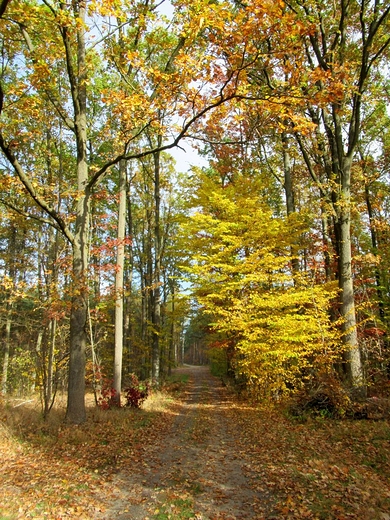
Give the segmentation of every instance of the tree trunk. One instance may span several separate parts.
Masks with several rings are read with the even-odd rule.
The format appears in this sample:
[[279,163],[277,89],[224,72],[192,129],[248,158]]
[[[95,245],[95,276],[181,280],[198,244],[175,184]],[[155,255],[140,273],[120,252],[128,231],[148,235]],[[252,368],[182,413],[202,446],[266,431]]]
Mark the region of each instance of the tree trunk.
[[[54,401],[53,392],[53,387],[54,362],[55,342],[57,326],[57,321],[53,318],[50,323],[49,330],[48,347],[47,372],[45,371],[46,379],[44,383],[44,419],[48,416]],[[44,358],[42,362],[45,362]]]
[[7,314],[5,330],[4,352],[3,363],[2,375],[1,386],[1,391],[4,396],[7,392],[8,372],[11,343],[11,336],[12,314],[12,308],[11,304],[7,304]]
[[286,204],[287,216],[293,213],[296,211],[294,197],[292,179],[292,174],[291,159],[289,151],[289,140],[286,133],[282,133],[283,157],[284,177],[284,181],[283,185],[285,193],[286,200]]
[[[295,204],[293,188],[292,175],[291,159],[289,151],[289,140],[287,134],[283,132],[282,135],[283,155],[283,159],[284,179],[283,185],[285,193],[286,202],[286,206],[287,216],[288,216],[296,212]],[[291,247],[291,262],[293,277],[299,273],[299,261],[296,256],[297,252],[295,247]]]
[[351,213],[350,207],[351,203],[350,197],[351,165],[352,162],[350,157],[344,157],[340,173],[341,179],[341,191],[339,203],[340,209],[338,217],[338,233],[339,273],[339,287],[341,291],[340,298],[340,310],[343,321],[343,337],[344,347],[346,348],[347,370],[348,377],[352,387],[358,393],[365,393],[362,362],[358,341],[356,319],[352,265],[352,257],[350,225]]
[[10,233],[9,237],[8,246],[9,258],[8,275],[12,283],[8,293],[8,300],[6,304],[6,316],[5,333],[4,350],[3,365],[1,387],[1,391],[4,396],[7,392],[8,375],[11,345],[11,333],[13,313],[14,306],[13,297],[13,291],[15,291],[17,286],[17,269],[16,265],[17,251],[17,229],[14,223],[12,223],[9,229]]
[[322,228],[322,239],[324,250],[324,265],[325,275],[326,281],[330,281],[332,278],[331,255],[330,251],[332,250],[332,244],[331,240],[329,236],[329,218],[323,208],[321,208],[321,212],[322,216],[321,220]]
[[122,375],[123,345],[124,299],[124,268],[125,246],[124,241],[125,237],[126,215],[127,182],[126,167],[126,163],[122,160],[119,165],[119,197],[118,218],[117,239],[118,237],[115,288],[116,301],[115,312],[115,341],[114,364],[114,382],[113,386],[115,391],[113,401],[117,406],[121,406],[120,395],[121,397]]
[[87,247],[87,241],[80,249],[79,244],[75,244],[73,249],[74,253],[73,272],[73,291],[71,312],[70,319],[70,344],[69,367],[68,392],[66,419],[69,423],[80,424],[86,420],[85,399],[85,367],[86,357],[87,335],[86,329],[87,325],[87,305],[88,291],[86,285],[85,271],[82,266],[85,265],[86,258],[82,259],[85,255]]
[[172,368],[176,365],[176,351],[175,347],[176,337],[176,327],[175,310],[176,312],[175,303],[175,286],[172,282],[171,287],[171,311],[172,317],[171,315],[170,334],[170,338],[168,354],[168,375],[171,375]]
[[125,305],[125,315],[124,322],[125,344],[127,359],[126,370],[128,374],[134,371],[133,367],[135,355],[135,351],[133,339],[133,316],[131,311],[132,291],[132,285],[134,265],[133,242],[133,220],[131,202],[131,176],[127,184],[127,191],[126,196],[128,201],[127,204],[127,218],[128,222],[127,235],[130,239],[130,243],[128,247],[127,255],[127,259],[125,271],[126,279],[125,284],[126,288]]
[[153,361],[153,331],[152,329],[154,321],[153,311],[154,307],[153,272],[153,233],[152,229],[153,215],[152,211],[149,207],[146,212],[148,225],[147,226],[147,234],[145,242],[145,249],[146,253],[145,258],[146,265],[145,266],[145,317],[146,321],[145,326],[145,345],[147,347],[149,379],[154,377]]
[[[153,291],[152,305],[153,303],[152,314],[153,331],[152,338],[152,375],[153,379],[158,380],[160,376],[160,340],[161,318],[161,292],[160,288],[161,268],[161,242],[160,219],[160,201],[161,197],[160,192],[160,153],[153,154],[154,164],[154,191],[155,211],[154,220],[155,224],[154,229],[154,261],[153,284],[152,293]],[[161,141],[159,138],[159,146]]]
[[[372,207],[370,195],[369,188],[367,184],[365,184],[365,198],[367,210],[369,221],[370,233],[371,237],[372,251],[374,255],[378,255],[378,241],[377,234],[375,229],[374,220],[374,215]],[[381,274],[379,267],[375,267],[375,277],[377,289],[378,305],[380,319],[387,323],[384,304],[383,299],[382,285]]]
[[[70,346],[68,396],[66,421],[77,424],[86,421],[85,398],[85,366],[87,339],[88,313],[88,291],[87,278],[89,243],[90,203],[90,196],[88,184],[87,135],[87,75],[85,33],[84,25],[86,14],[85,5],[82,1],[75,4],[75,14],[80,20],[80,27],[77,32],[77,62],[78,66],[77,77],[70,75],[75,116],[75,133],[77,148],[77,180],[79,196],[77,202],[75,230],[73,245],[73,289],[70,322]],[[68,62],[68,71],[72,65]],[[68,56],[68,60],[72,59]]]

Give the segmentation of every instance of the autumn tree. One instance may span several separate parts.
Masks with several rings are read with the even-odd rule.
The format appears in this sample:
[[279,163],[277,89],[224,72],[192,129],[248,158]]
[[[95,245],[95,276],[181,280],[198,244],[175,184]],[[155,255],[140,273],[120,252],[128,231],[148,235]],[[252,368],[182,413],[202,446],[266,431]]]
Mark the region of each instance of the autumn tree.
[[[177,6],[173,24],[157,16],[156,5],[141,2],[119,7],[93,1],[88,7],[84,2],[74,2],[70,5],[55,1],[39,3],[19,3],[10,5],[6,16],[1,23],[5,40],[4,51],[8,61],[2,75],[1,92],[3,128],[0,137],[0,147],[11,168],[7,174],[23,187],[25,192],[44,213],[46,221],[61,233],[72,249],[69,373],[67,420],[77,423],[85,420],[84,382],[89,290],[89,246],[92,196],[101,180],[121,161],[137,160],[150,155],[155,158],[162,151],[176,146],[194,124],[212,110],[236,96],[237,79],[247,62],[236,60],[228,70],[212,64],[216,48],[224,35],[225,18],[229,13],[227,6],[202,3],[196,6],[183,4]],[[41,117],[43,109],[58,121],[57,133],[63,132],[71,144],[75,159],[72,179],[68,190],[62,192],[62,199],[67,198],[69,204],[58,207],[52,202],[58,195],[54,188],[46,187],[38,170],[28,171],[26,160],[27,149],[42,138],[39,133],[29,132],[22,123],[32,117]],[[94,73],[100,70],[103,45],[119,27],[129,25],[136,28],[129,36],[132,43],[138,37],[146,43],[148,31],[156,52],[162,49],[161,59],[156,61],[153,54],[139,52],[138,48],[130,45],[126,53],[127,66],[135,71],[127,91],[116,80],[102,89],[101,109],[96,110],[97,104],[88,102],[94,97],[92,86]],[[170,37],[163,40],[154,36],[164,24],[170,28]],[[155,131],[156,140],[151,143],[146,137],[146,129]],[[214,33],[211,41],[203,37],[206,31]],[[100,140],[100,145],[91,141],[92,136]],[[13,75],[16,80],[13,84],[8,79]],[[119,115],[120,127],[115,123]],[[21,59],[23,69],[17,66]]]
[[[339,312],[343,318],[343,340],[346,347],[346,366],[351,386],[364,393],[363,367],[358,342],[353,280],[351,233],[351,193],[353,165],[356,160],[363,119],[370,102],[372,80],[380,79],[380,66],[386,62],[389,40],[387,34],[389,11],[387,4],[382,2],[350,4],[342,1],[331,5],[315,2],[289,2],[271,7],[254,1],[237,4],[236,21],[240,23],[248,53],[262,52],[262,58],[257,60],[246,71],[246,87],[241,97],[246,103],[245,140],[259,141],[260,146],[271,143],[262,153],[275,155],[275,140],[271,137],[280,134],[283,145],[280,155],[283,159],[284,186],[289,213],[292,208],[292,192],[289,177],[291,167],[290,154],[297,155],[293,145],[296,138],[298,150],[317,189],[321,202],[324,247],[327,275],[331,278],[330,248],[333,244],[338,264],[335,275],[339,282],[340,292]],[[237,142],[242,142],[232,111],[227,117],[228,133]],[[207,136],[217,142],[218,131],[210,123]],[[242,126],[245,115],[241,114],[235,118]],[[253,20],[260,17],[261,22],[255,27]],[[259,32],[260,25],[266,30]]]
[[192,262],[188,270],[194,285],[194,295],[202,309],[209,317],[209,328],[220,335],[217,342],[221,348],[233,348],[234,356],[231,362],[236,374],[243,376],[251,388],[263,393],[283,392],[296,388],[322,370],[331,370],[332,363],[339,355],[336,330],[332,326],[328,312],[336,290],[334,286],[316,283],[315,272],[293,273],[290,248],[308,224],[308,216],[294,214],[287,217],[276,217],[261,197],[261,183],[256,175],[243,175],[238,172],[230,182],[224,185],[211,173],[200,175],[193,203],[199,209],[184,226],[184,235],[189,237],[188,245],[192,252]]
[[[327,8],[314,2],[292,3],[288,5],[302,19],[310,20],[314,29],[307,39],[308,70],[318,72],[319,98],[319,109],[309,105],[308,111],[319,132],[319,148],[326,146],[326,150],[322,148],[322,159],[330,189],[327,196],[332,206],[338,265],[338,276],[341,293],[340,310],[344,320],[344,342],[348,349],[347,353],[349,377],[352,385],[358,389],[364,389],[363,371],[358,342],[353,280],[351,241],[351,193],[352,169],[361,133],[361,124],[368,86],[375,70],[380,65],[390,41],[387,34],[390,10],[386,3],[378,2],[371,4],[363,2],[353,5],[343,1]],[[314,169],[306,154],[305,159],[312,174]]]

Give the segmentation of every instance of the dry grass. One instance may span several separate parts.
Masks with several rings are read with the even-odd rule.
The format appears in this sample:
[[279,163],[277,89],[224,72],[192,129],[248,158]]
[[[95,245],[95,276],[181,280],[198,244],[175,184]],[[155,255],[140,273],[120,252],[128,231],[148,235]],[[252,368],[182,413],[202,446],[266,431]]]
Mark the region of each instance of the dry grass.
[[92,393],[86,396],[87,412],[87,420],[85,424],[77,426],[69,426],[64,421],[66,409],[66,399],[61,395],[47,418],[43,417],[41,404],[39,398],[35,396],[25,400],[15,399],[0,400],[0,452],[3,457],[11,458],[16,456],[30,447],[46,449],[51,449],[55,451],[66,450],[67,446],[75,446],[82,447],[88,444],[101,446],[110,445],[104,451],[114,454],[115,449],[120,450],[121,435],[134,436],[142,428],[147,428],[152,426],[159,416],[168,415],[174,400],[165,392],[158,391],[152,393],[143,404],[141,409],[133,409],[127,408],[103,410],[96,406]]
[[172,404],[173,400],[171,395],[164,391],[154,391],[147,399],[142,406],[142,410],[152,413],[164,413],[169,409]]
[[[60,395],[57,399],[55,405],[45,420],[43,416],[41,403],[38,396],[32,396],[27,399],[15,399],[11,398],[0,401],[0,423],[1,441],[15,439],[24,440],[34,434],[39,434],[43,432],[47,435],[56,435],[58,431],[65,427],[64,420],[66,409],[66,395]],[[86,394],[87,420],[88,428],[93,424],[116,424],[132,422],[142,417],[144,419],[150,414],[159,414],[168,411],[173,401],[172,397],[165,391],[154,391],[143,404],[140,410],[126,408],[120,409],[103,410],[96,406],[93,394]]]
[[45,421],[43,417],[40,401],[36,397],[23,401],[11,399],[0,401],[0,457],[2,461],[2,470],[0,474],[0,519],[53,518],[94,518],[100,514],[103,500],[110,493],[110,482],[114,474],[125,467],[134,467],[142,459],[144,447],[154,441],[157,434],[163,435],[171,420],[170,407],[174,405],[173,401],[165,392],[154,392],[140,409],[124,408],[120,409],[102,410],[96,407],[92,395],[87,395],[87,422],[78,426],[72,426],[65,423],[66,401],[61,395]]

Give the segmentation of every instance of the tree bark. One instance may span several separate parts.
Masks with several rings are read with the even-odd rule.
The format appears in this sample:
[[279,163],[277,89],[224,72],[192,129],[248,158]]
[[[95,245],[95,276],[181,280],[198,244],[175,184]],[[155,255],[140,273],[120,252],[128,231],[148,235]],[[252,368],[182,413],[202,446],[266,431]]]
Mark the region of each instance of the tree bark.
[[[160,202],[161,198],[160,191],[160,152],[153,154],[154,164],[154,199],[155,203],[154,214],[154,261],[153,284],[152,290],[153,294],[152,303],[153,303],[152,316],[153,331],[152,336],[152,375],[153,379],[158,380],[160,376],[160,339],[161,317],[161,292],[160,287],[161,279],[161,241],[160,218]],[[159,146],[161,140],[159,137]]]
[[116,301],[115,312],[115,341],[114,364],[114,382],[113,386],[115,391],[113,401],[116,406],[121,406],[122,369],[123,351],[124,311],[124,269],[125,247],[124,238],[125,240],[126,212],[127,184],[126,163],[122,160],[119,165],[119,196],[118,217],[117,240],[118,238],[116,267],[115,288]]
[[[294,196],[292,176],[292,172],[291,159],[289,151],[289,140],[287,135],[284,131],[281,138],[282,139],[283,157],[284,180],[283,185],[285,193],[286,203],[286,208],[287,216],[294,214],[296,210]],[[296,276],[299,272],[299,261],[296,255],[297,253],[292,246],[291,251],[291,262],[293,277],[296,278]]]
[[2,394],[7,395],[8,372],[11,344],[11,337],[12,315],[12,305],[8,303],[7,308],[7,314],[5,330],[4,352],[2,372],[1,389]]
[[172,313],[170,328],[170,338],[168,354],[168,375],[171,376],[172,368],[176,365],[177,361],[176,350],[175,346],[176,344],[176,319],[175,314],[176,310],[175,291],[175,284],[171,282],[170,286],[171,300],[171,315]]
[[347,371],[348,377],[353,388],[359,393],[365,393],[363,371],[361,356],[358,341],[352,266],[352,257],[350,225],[351,215],[350,207],[351,203],[350,196],[351,166],[351,158],[345,157],[342,164],[341,177],[342,190],[340,200],[340,212],[338,220],[339,238],[338,244],[339,256],[339,286],[341,291],[340,296],[340,308],[343,319],[343,333],[344,345],[346,349],[347,367]]
[[[73,244],[73,289],[70,322],[70,346],[69,369],[68,396],[66,416],[66,421],[77,424],[86,421],[85,398],[85,367],[87,338],[88,298],[87,271],[88,267],[90,208],[90,192],[88,185],[87,134],[87,77],[85,31],[84,27],[86,14],[85,3],[80,1],[75,4],[75,16],[81,21],[77,33],[77,73],[73,70],[70,53],[67,53],[67,64],[72,93],[73,104],[75,117],[75,134],[77,149],[77,180],[79,196],[77,202],[75,230]],[[65,37],[64,41],[67,50],[71,42]]]
[[[369,218],[369,225],[371,238],[372,250],[374,255],[378,255],[378,251],[379,247],[377,235],[374,222],[374,213],[372,207],[370,194],[368,185],[366,182],[365,187],[365,198],[368,216]],[[382,280],[381,273],[379,267],[375,267],[375,277],[377,289],[378,304],[379,314],[380,318],[387,324],[384,302],[383,301]]]
[[[44,410],[43,412],[44,418],[47,418],[53,404],[54,400],[55,392],[53,395],[54,375],[54,363],[55,341],[56,337],[57,323],[56,319],[52,319],[49,325],[48,330],[48,341],[47,364],[47,371],[45,368],[44,373],[45,380],[44,383]],[[45,363],[45,359],[43,357],[43,363]]]
[[9,262],[8,275],[13,284],[9,287],[8,296],[9,299],[6,304],[6,317],[5,332],[4,351],[2,376],[1,385],[1,391],[4,396],[7,392],[8,375],[11,345],[11,333],[13,312],[14,304],[12,300],[13,296],[12,292],[16,289],[17,283],[17,270],[16,266],[17,244],[17,230],[15,224],[10,224],[10,232],[8,244],[9,256]]
[[2,0],[0,3],[0,18],[4,16],[7,7],[10,2],[10,0]]
[[134,330],[133,329],[133,313],[131,312],[132,296],[132,286],[134,266],[133,239],[133,220],[131,194],[131,183],[132,179],[130,175],[127,185],[127,191],[126,195],[127,201],[127,235],[130,239],[130,243],[127,252],[127,259],[125,271],[126,279],[125,284],[126,288],[125,305],[124,331],[125,335],[125,342],[124,346],[126,350],[127,359],[126,370],[128,374],[134,371],[132,359],[135,357],[135,351],[133,339]]

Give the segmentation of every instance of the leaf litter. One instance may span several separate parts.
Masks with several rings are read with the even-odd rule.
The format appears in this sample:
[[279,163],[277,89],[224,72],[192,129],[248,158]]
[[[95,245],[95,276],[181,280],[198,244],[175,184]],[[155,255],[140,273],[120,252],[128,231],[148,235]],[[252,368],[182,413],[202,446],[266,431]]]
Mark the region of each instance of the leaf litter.
[[[182,367],[176,373],[189,379],[173,397],[165,394],[163,404],[153,410],[146,402],[142,410],[120,410],[98,411],[91,408],[87,424],[76,427],[65,426],[59,421],[17,423],[10,415],[9,408],[2,406],[1,439],[2,468],[0,474],[0,518],[9,520],[29,518],[58,520],[72,518],[104,520],[146,520],[191,519],[200,520],[281,519],[390,520],[390,429],[387,421],[362,421],[315,419],[300,424],[272,406],[251,405],[239,399],[204,367]],[[30,407],[25,414],[34,414]]]

